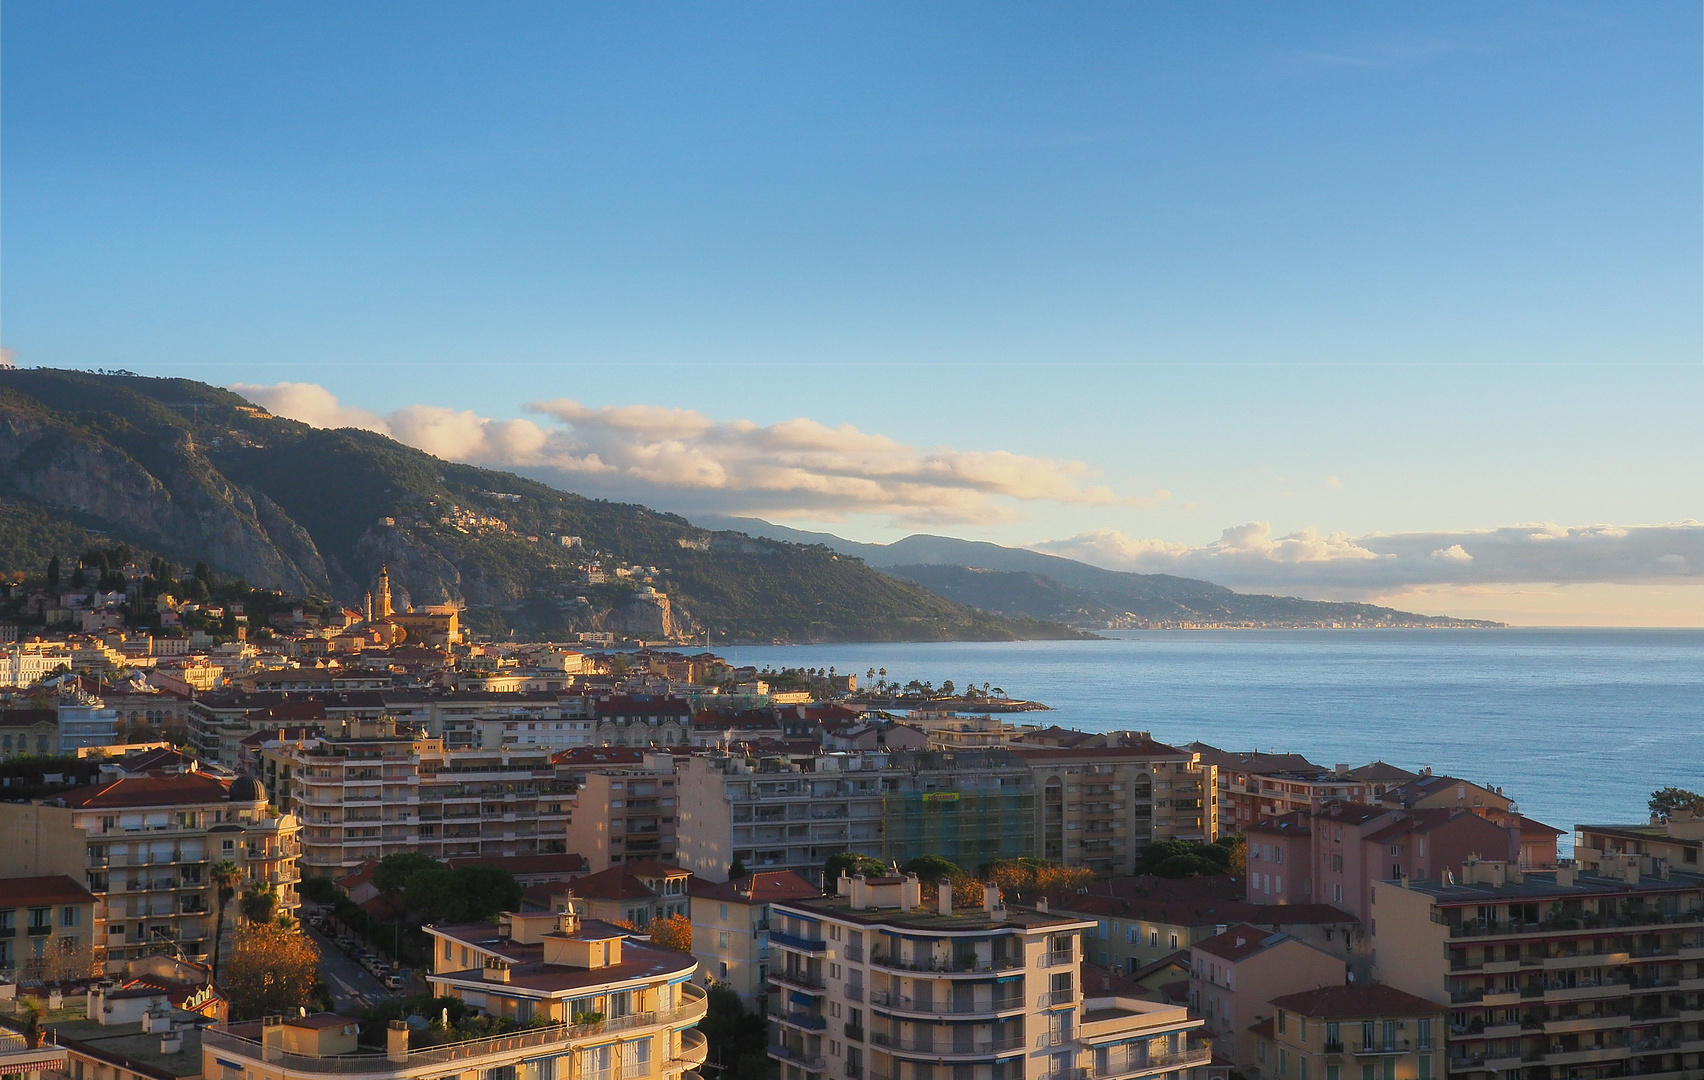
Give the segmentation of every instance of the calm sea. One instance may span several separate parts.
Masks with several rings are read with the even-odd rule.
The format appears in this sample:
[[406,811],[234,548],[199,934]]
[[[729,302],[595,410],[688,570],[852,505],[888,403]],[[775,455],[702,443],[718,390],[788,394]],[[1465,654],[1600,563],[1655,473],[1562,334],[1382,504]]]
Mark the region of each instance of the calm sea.
[[741,647],[721,650],[735,664],[835,668],[842,673],[886,667],[889,679],[988,684],[1054,708],[1011,718],[1088,730],[1137,729],[1173,745],[1199,740],[1224,748],[1298,752],[1325,766],[1381,759],[1413,770],[1422,766],[1504,789],[1528,815],[1570,832],[1577,822],[1643,821],[1649,792],[1670,785],[1704,791],[1704,630],[1578,630],[1392,631],[1304,631],[1122,632],[1101,641]]

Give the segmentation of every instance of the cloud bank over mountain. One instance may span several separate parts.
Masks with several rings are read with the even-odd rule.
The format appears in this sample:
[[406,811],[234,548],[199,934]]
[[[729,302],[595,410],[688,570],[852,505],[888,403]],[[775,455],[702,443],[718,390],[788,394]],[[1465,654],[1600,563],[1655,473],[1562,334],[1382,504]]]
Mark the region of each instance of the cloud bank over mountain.
[[1322,536],[1315,528],[1275,537],[1268,522],[1255,522],[1224,530],[1219,540],[1199,546],[1136,538],[1111,530],[1095,530],[1065,539],[1031,545],[1038,550],[1117,570],[1202,577],[1241,590],[1303,590],[1306,594],[1361,598],[1422,586],[1548,583],[1688,584],[1704,577],[1704,524],[1690,520],[1660,525],[1563,527],[1553,524],[1522,525],[1479,531],[1349,535],[1340,532]]
[[762,427],[748,420],[718,421],[693,410],[650,406],[590,407],[567,398],[531,403],[525,408],[539,418],[497,420],[441,406],[411,405],[384,415],[345,406],[318,384],[284,382],[266,386],[238,384],[230,388],[276,414],[321,427],[356,427],[377,431],[445,459],[512,470],[589,495],[646,502],[682,512],[808,516],[832,522],[852,513],[881,515],[908,526],[997,523],[1016,519],[1024,502],[1044,502],[1115,506],[1146,506],[1170,497],[1162,490],[1144,498],[1124,496],[1093,482],[1096,474],[1087,464],[1010,453],[915,446],[846,425],[831,427],[803,417]]

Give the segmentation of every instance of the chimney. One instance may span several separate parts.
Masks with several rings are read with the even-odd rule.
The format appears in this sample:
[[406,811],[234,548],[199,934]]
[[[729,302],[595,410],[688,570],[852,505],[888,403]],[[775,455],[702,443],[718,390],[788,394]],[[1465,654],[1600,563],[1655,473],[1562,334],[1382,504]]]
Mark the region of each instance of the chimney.
[[866,876],[860,873],[852,877],[848,882],[847,893],[850,907],[854,910],[863,910],[869,906],[867,882]]
[[983,891],[983,909],[992,918],[997,910],[1003,909],[1000,891],[997,885],[985,884]]
[[401,1020],[393,1020],[388,1023],[386,1035],[386,1052],[387,1060],[394,1063],[406,1063],[409,1050],[409,1031],[407,1023]]
[[1049,906],[1047,898],[1044,896],[1037,899],[1035,906],[1035,910],[1040,913],[1045,914],[1049,913]]
[[275,1062],[282,1060],[283,1050],[283,1038],[282,1017],[278,1015],[262,1017],[262,1061]]
[[1576,868],[1572,865],[1564,865],[1557,868],[1555,875],[1556,884],[1561,887],[1573,887],[1576,883]]
[[943,916],[951,916],[953,912],[953,892],[952,881],[948,878],[944,877],[939,880],[938,887],[938,913]]
[[900,908],[902,912],[909,912],[921,907],[921,884],[917,875],[913,873],[907,875],[901,884]]
[[1228,929],[1228,924],[1216,924],[1214,930],[1215,936],[1224,934]]

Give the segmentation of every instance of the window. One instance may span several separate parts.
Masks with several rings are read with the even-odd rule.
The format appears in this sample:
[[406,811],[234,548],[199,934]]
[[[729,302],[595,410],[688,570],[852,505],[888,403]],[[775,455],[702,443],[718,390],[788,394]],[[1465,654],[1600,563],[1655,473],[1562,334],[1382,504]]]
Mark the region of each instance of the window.
[[1428,1053],[1419,1055],[1418,1064],[1417,1080],[1432,1080],[1432,1055]]
[[1419,1019],[1418,1024],[1418,1049],[1424,1051],[1432,1049],[1432,1021],[1428,1019]]
[[1157,948],[1159,943],[1159,933],[1157,929],[1152,929],[1150,932],[1150,939],[1149,943],[1151,947]]
[[719,971],[718,978],[724,981],[728,978],[729,968],[728,962],[722,961],[718,963]]
[[1370,1020],[1362,1021],[1362,1030],[1361,1037],[1364,1050],[1370,1050],[1375,1048],[1375,1022]]
[[443,944],[443,958],[447,961],[453,959],[453,945],[449,940],[445,940]]
[[1179,935],[1176,931],[1170,933],[1169,938],[1169,946],[1171,950],[1176,951],[1179,946]]
[[1278,1061],[1279,1073],[1281,1077],[1288,1077],[1288,1057],[1286,1049],[1280,1047],[1278,1050]]
[[1325,1026],[1325,1042],[1328,1053],[1335,1047],[1340,1048],[1341,1044],[1340,1023],[1333,1021],[1328,1021]]
[[1308,1063],[1307,1057],[1303,1056],[1298,1056],[1299,1076],[1299,1080],[1309,1080]]
[[1342,854],[1334,854],[1332,857],[1332,870],[1336,872],[1342,872],[1344,867]]
[[80,909],[73,906],[68,906],[61,909],[60,924],[62,928],[73,928],[80,925]]
[[717,947],[722,950],[727,950],[730,946],[730,935],[728,931],[719,931],[717,937]]
[[1387,1057],[1383,1059],[1383,1076],[1384,1080],[1396,1080],[1396,1058],[1392,1057]]
[[1276,1029],[1277,1033],[1282,1034],[1286,1033],[1287,1015],[1284,1010],[1278,1010],[1276,1014]]
[[1272,848],[1273,862],[1281,865],[1284,861],[1284,848],[1276,845]]
[[1299,1015],[1298,1020],[1298,1041],[1304,1045],[1307,1041],[1307,1022],[1305,1017]]
[[1364,1062],[1361,1066],[1361,1080],[1377,1080],[1376,1071],[1376,1066],[1371,1062]]
[[51,929],[51,923],[52,909],[47,907],[29,909],[29,925],[28,932],[33,935],[49,933]]
[[728,904],[724,903],[719,905],[719,919],[724,922],[728,921],[730,916]]
[[1325,1080],[1341,1080],[1341,1069],[1340,1065],[1330,1064],[1326,1066],[1326,1076]]

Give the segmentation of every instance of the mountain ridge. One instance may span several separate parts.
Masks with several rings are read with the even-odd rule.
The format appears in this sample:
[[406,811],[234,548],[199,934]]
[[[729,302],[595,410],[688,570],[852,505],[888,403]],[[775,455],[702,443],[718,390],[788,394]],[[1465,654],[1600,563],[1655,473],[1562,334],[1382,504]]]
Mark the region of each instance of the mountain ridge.
[[480,635],[561,636],[589,630],[638,634],[664,618],[645,585],[663,591],[680,633],[729,641],[1000,640],[1083,636],[1063,624],[974,610],[824,547],[705,530],[680,517],[640,506],[587,498],[515,475],[441,460],[370,431],[318,428],[272,415],[233,392],[191,380],[38,368],[0,370],[0,570],[39,572],[51,554],[75,557],[92,538],[106,536],[183,563],[199,559],[254,585],[356,605],[381,566],[387,566],[400,604],[457,604]]
[[1243,593],[1199,579],[1111,570],[1056,555],[980,541],[917,533],[886,545],[845,540],[833,534],[792,529],[755,518],[699,515],[698,523],[739,530],[771,539],[816,543],[862,559],[886,572],[924,585],[942,596],[987,610],[1063,620],[1075,625],[1117,628],[1178,625],[1239,627],[1248,626],[1297,627],[1340,626],[1491,628],[1501,623],[1416,614],[1368,604]]

